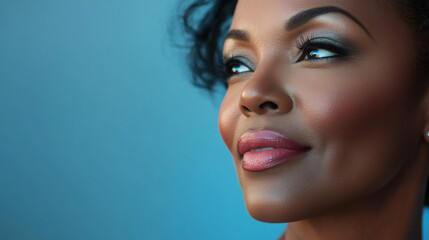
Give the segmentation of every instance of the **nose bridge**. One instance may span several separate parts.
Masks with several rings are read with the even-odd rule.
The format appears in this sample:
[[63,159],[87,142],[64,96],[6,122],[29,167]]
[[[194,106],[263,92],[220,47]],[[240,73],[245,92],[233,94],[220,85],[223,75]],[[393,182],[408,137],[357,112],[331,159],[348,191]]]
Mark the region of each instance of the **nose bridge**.
[[247,116],[254,114],[258,114],[258,115],[270,113],[275,113],[280,114],[289,112],[293,106],[293,101],[287,90],[285,75],[280,73],[285,71],[276,71],[275,66],[265,67],[260,66],[260,68],[254,72],[252,78],[248,80],[241,93],[240,102],[240,109],[243,114]]

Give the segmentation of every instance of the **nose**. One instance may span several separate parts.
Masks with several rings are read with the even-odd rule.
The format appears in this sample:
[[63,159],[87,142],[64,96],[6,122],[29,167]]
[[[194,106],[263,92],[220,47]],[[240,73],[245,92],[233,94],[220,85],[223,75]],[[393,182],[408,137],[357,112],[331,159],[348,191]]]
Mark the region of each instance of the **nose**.
[[287,113],[293,109],[293,100],[286,90],[286,84],[278,77],[271,76],[267,74],[262,74],[255,72],[252,77],[246,84],[242,90],[239,105],[241,113],[248,117],[254,114],[258,115],[267,114],[282,114]]

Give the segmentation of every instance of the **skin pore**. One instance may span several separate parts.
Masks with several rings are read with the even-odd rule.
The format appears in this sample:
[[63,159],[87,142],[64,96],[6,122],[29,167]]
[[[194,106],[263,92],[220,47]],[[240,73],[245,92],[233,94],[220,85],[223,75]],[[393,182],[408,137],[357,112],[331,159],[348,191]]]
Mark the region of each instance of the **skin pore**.
[[[429,130],[428,117],[428,96],[416,97],[417,80],[414,60],[419,53],[414,50],[415,43],[410,29],[393,7],[381,1],[367,0],[239,0],[223,50],[228,78],[228,87],[219,115],[219,127],[223,140],[233,156],[239,181],[242,188],[247,209],[253,218],[266,222],[288,222],[288,227],[280,239],[295,240],[330,239],[421,239],[421,216],[427,172],[428,140],[424,133]],[[306,152],[277,166],[261,171],[248,171],[242,167],[243,156],[236,145],[244,133],[270,129],[310,149]]]

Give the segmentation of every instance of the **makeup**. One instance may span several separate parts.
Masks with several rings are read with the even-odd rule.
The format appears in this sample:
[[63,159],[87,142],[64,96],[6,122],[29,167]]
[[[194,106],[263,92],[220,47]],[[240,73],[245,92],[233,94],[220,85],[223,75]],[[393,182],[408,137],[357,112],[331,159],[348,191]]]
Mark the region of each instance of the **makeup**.
[[236,75],[249,72],[253,72],[255,68],[253,64],[243,56],[229,55],[231,56],[224,56],[223,58],[224,74],[225,81],[232,77]]
[[[351,55],[353,51],[342,44],[338,41],[329,38],[312,36],[313,35],[305,37],[303,36],[296,41],[296,46],[299,51],[299,55],[300,55],[298,59],[295,63],[305,60],[310,61],[316,61],[347,57]],[[319,54],[320,49],[326,52],[331,53],[327,56],[323,56]]]
[[261,131],[247,132],[240,137],[237,145],[239,152],[242,156],[242,168],[249,171],[261,171],[272,168],[292,159],[297,156],[307,152],[310,148],[299,144],[287,138],[276,132],[268,130],[259,130]]
[[386,224],[398,226],[385,231],[389,236],[374,235],[373,239],[412,239],[396,233],[398,228],[409,231],[410,221],[418,223],[427,172],[427,163],[425,143],[421,137],[426,119],[427,106],[417,101],[416,85],[415,60],[419,52],[415,52],[415,39],[410,35],[412,31],[393,8],[380,8],[375,1],[315,1],[263,1],[238,1],[230,28],[230,37],[225,41],[223,50],[225,68],[231,77],[227,80],[228,86],[219,114],[219,131],[232,156],[248,213],[256,220],[273,223],[288,222],[289,233],[294,229],[300,234],[286,236],[286,238],[319,239],[366,239],[361,233],[362,219],[372,224],[365,224],[365,233],[377,233],[384,232]]

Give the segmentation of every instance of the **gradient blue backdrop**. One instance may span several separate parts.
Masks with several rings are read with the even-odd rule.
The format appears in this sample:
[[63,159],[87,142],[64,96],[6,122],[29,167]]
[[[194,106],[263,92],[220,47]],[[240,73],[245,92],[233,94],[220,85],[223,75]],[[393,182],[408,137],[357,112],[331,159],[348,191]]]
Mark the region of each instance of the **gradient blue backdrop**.
[[246,212],[231,157],[223,145],[217,129],[217,115],[221,94],[211,98],[191,86],[181,51],[171,47],[167,32],[168,23],[177,12],[177,1],[167,0],[0,0],[0,239],[16,240],[99,239],[107,240],[160,239],[276,239],[284,229],[285,224],[266,224],[255,221]]

